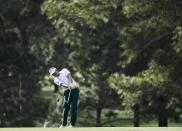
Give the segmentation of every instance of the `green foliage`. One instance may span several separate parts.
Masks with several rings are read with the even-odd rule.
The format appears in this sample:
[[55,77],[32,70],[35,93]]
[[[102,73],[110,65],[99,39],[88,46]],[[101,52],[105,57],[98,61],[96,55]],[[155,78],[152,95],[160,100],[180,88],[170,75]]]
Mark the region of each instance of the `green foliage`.
[[[160,114],[158,108],[160,105],[164,106],[164,111],[170,118],[180,114],[182,95],[181,96],[182,72],[182,29],[181,24],[182,18],[181,1],[177,0],[162,0],[158,1],[144,0],[93,0],[89,1],[83,0],[10,0],[0,0],[0,83],[1,85],[0,102],[2,106],[0,109],[0,126],[34,126],[34,120],[52,119],[53,123],[59,120],[60,111],[57,110],[60,104],[55,102],[56,95],[63,95],[59,92],[55,95],[49,93],[56,88],[52,84],[52,79],[47,74],[47,70],[49,66],[55,66],[59,68],[67,67],[71,71],[73,76],[78,82],[81,89],[81,94],[79,106],[81,111],[88,108],[97,110],[101,108],[121,108],[125,107],[130,110],[136,105],[140,105],[140,110],[146,118],[154,114]],[[97,126],[102,126],[101,122],[97,122]],[[43,112],[39,114],[44,108],[46,108]]]
[[[47,19],[42,15],[40,11],[40,7],[41,1],[29,1],[15,0],[9,1],[1,0],[0,4],[0,58],[1,62],[0,67],[1,68],[0,73],[1,81],[0,79],[1,87],[1,98],[0,119],[0,127],[17,126],[34,126],[34,120],[39,119],[38,117],[44,117],[46,110],[43,114],[35,115],[34,112],[41,112],[42,109],[47,106],[47,103],[38,99],[35,103],[34,94],[40,91],[40,86],[38,86],[39,79],[45,74],[44,70],[46,65],[51,58],[53,53],[52,49],[54,45],[50,43],[54,40],[50,39],[52,34],[56,34],[53,28]],[[36,108],[38,104],[40,108]]]
[[[160,102],[160,97],[163,96],[165,100],[165,108],[169,113],[171,117],[175,107],[180,105],[180,100],[181,98],[179,93],[181,89],[180,83],[181,77],[181,69],[178,67],[181,66],[181,53],[180,48],[181,42],[180,31],[181,33],[180,25],[181,17],[180,19],[181,12],[180,8],[181,4],[179,1],[163,0],[165,1],[153,1],[143,0],[139,1],[129,0],[125,0],[123,3],[123,12],[130,24],[121,30],[122,37],[124,35],[123,43],[121,46],[125,51],[120,55],[125,58],[124,61],[119,61],[119,64],[123,67],[124,71],[126,67],[130,70],[129,66],[132,64],[140,64],[138,65],[133,65],[134,69],[137,73],[135,76],[127,75],[129,74],[116,73],[109,78],[109,82],[112,87],[119,93],[121,98],[124,99],[124,103],[128,108],[132,108],[134,105],[139,104],[143,113],[147,110],[148,115],[151,110],[154,114],[156,112],[158,113],[157,109]],[[173,35],[165,38],[165,41],[155,41],[155,37],[158,36],[163,32],[170,32],[173,31]],[[143,69],[137,72],[137,67],[142,67],[142,64],[146,64],[148,66],[143,66]],[[162,44],[156,48],[153,47],[158,44],[158,45]],[[149,49],[151,45],[153,48]],[[149,56],[151,57],[144,57]]]

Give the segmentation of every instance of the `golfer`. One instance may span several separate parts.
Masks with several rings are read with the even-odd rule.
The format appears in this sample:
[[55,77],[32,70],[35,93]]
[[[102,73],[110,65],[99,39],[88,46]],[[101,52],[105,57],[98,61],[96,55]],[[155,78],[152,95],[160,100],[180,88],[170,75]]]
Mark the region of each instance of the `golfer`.
[[67,126],[67,121],[68,114],[71,106],[71,122],[69,126],[68,124],[68,127],[74,127],[76,123],[77,115],[77,104],[79,96],[79,89],[76,82],[75,81],[72,77],[70,71],[68,69],[64,68],[60,71],[55,68],[56,67],[51,67],[49,70],[49,74],[54,77],[54,83],[59,86],[63,86],[62,87],[64,91],[64,98],[63,111],[62,116],[63,116],[62,120],[62,124],[61,124],[60,128],[63,128]]

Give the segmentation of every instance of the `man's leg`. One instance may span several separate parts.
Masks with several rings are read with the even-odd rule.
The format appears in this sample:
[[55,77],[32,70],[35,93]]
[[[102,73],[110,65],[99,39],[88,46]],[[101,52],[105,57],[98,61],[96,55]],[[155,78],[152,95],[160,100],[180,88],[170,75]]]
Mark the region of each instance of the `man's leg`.
[[79,95],[79,88],[77,88],[73,90],[72,100],[71,109],[71,125],[74,126],[75,126],[76,121],[77,117],[77,106]]
[[70,108],[71,100],[70,102],[70,99],[68,103],[69,92],[71,91],[68,90],[64,92],[64,101],[63,108],[63,112],[62,117],[63,115],[62,121],[62,125],[65,126],[67,125],[67,119]]

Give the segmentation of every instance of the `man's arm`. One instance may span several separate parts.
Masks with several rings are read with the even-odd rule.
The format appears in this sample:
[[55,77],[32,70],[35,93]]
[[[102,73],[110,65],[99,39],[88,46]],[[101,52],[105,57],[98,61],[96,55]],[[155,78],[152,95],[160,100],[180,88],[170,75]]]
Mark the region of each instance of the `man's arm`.
[[63,70],[70,82],[71,84],[73,81],[73,79],[69,70],[65,68]]
[[61,86],[62,83],[57,79],[55,79],[54,82],[54,84],[58,85],[56,86]]
[[67,77],[70,81],[71,84],[73,81],[73,79],[70,72],[67,76]]

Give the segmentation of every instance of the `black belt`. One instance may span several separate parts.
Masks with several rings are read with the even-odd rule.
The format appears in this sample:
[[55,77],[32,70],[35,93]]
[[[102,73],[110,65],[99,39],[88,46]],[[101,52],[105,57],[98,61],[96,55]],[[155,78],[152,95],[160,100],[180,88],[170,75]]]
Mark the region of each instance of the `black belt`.
[[73,90],[74,89],[78,87],[70,88],[68,86],[60,85],[63,87],[67,90],[69,89]]
[[67,88],[69,87],[67,86],[61,85],[62,87]]

